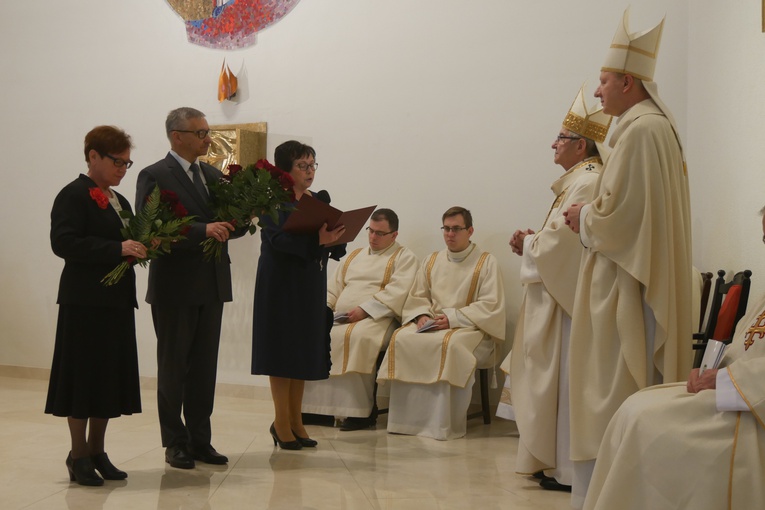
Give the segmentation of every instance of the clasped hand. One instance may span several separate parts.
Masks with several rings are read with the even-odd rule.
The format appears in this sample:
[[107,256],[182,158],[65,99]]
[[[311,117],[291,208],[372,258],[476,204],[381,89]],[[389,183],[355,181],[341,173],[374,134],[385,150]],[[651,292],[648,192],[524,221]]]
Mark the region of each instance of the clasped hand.
[[528,235],[532,235],[536,232],[530,229],[524,231],[520,230],[516,230],[509,242],[510,247],[511,245],[512,252],[520,256],[523,255],[524,238]]
[[581,204],[575,203],[570,206],[567,211],[564,211],[563,216],[566,218],[565,223],[573,232],[578,234],[580,231],[580,214],[581,208],[586,204]]
[[[449,321],[446,315],[441,314],[433,317],[434,325],[430,330],[442,330],[449,329]],[[430,318],[426,315],[420,315],[417,319],[416,323],[418,329],[422,327]]]

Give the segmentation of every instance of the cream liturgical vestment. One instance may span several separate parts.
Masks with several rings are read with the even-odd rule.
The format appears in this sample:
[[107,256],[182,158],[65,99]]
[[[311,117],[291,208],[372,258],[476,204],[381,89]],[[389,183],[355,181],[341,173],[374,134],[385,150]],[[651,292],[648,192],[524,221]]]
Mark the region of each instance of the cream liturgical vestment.
[[[391,393],[388,432],[423,435],[440,439],[449,439],[464,435],[467,409],[477,363],[490,361],[494,343],[505,339],[505,299],[501,275],[495,258],[472,243],[465,251],[453,254],[445,250],[432,254],[423,263],[405,304],[402,321],[405,325],[394,333],[378,375],[378,381],[391,381]],[[417,333],[414,319],[423,314],[432,317],[444,313],[449,319],[451,329]],[[411,405],[404,402],[422,390],[432,393],[433,401]],[[438,416],[442,412],[445,419],[438,425],[425,424],[429,415]],[[453,405],[452,388],[460,394],[459,405]],[[427,389],[414,387],[430,385]],[[439,394],[447,396],[440,400]]]
[[[558,423],[559,393],[562,401],[568,402],[568,380],[559,380],[559,375],[568,373],[563,364],[568,365],[568,359],[561,359],[562,350],[566,351],[570,328],[570,317],[573,311],[576,286],[583,247],[578,236],[567,227],[563,214],[573,203],[586,203],[591,201],[602,166],[599,158],[589,158],[572,167],[551,186],[556,198],[541,231],[525,239],[521,276],[524,292],[512,350],[501,366],[511,377],[511,402],[520,435],[516,465],[517,472],[528,474],[559,467],[556,452],[559,431],[563,431],[568,436],[567,410],[563,412],[564,423]],[[558,481],[570,485],[570,472],[567,476],[557,475]],[[564,462],[568,461],[568,437],[562,441],[566,448]]]
[[758,303],[750,303],[750,312],[738,323],[736,335],[722,361],[730,377],[734,397],[741,396],[740,410],[720,411],[717,407],[721,390],[718,377],[718,389],[688,394],[685,384],[655,386],[642,391],[629,398],[618,411],[609,425],[598,456],[585,504],[585,509],[610,510],[674,510],[679,508],[697,510],[748,510],[765,508],[765,298]]
[[415,278],[418,267],[418,260],[412,251],[395,242],[387,248],[378,252],[371,251],[368,247],[352,252],[337,269],[334,280],[328,284],[327,305],[336,312],[343,313],[359,306],[371,316],[360,321],[346,324],[334,324],[331,331],[331,356],[332,364],[329,380],[307,381],[305,391],[302,410],[307,412],[346,417],[368,417],[373,408],[372,393],[377,359],[380,351],[385,349],[391,334],[398,327],[404,304]]
[[[670,122],[652,100],[647,99],[624,112],[611,138],[613,149],[601,173],[594,201],[583,209],[580,235],[586,247],[583,255],[572,320],[570,355],[571,456],[575,462],[594,459],[609,420],[624,400],[636,391],[658,382],[673,382],[686,379],[692,366],[691,257],[691,227],[688,180],[679,143]],[[655,327],[655,332],[647,331],[647,325]]]

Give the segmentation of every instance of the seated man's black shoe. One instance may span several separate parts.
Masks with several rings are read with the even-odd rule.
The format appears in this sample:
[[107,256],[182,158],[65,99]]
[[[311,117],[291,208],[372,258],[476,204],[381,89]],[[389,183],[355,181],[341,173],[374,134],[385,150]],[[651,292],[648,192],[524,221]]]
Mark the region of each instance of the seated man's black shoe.
[[334,427],[335,423],[335,419],[334,416],[317,414],[311,413],[302,413],[302,421],[304,425],[314,425],[323,426]]
[[548,490],[568,492],[570,493],[572,489],[570,485],[559,484],[555,478],[546,477],[539,482],[539,484],[543,489]]
[[352,431],[368,429],[376,427],[376,419],[368,418],[349,417],[341,422],[340,429],[342,431]]
[[189,452],[192,458],[195,460],[201,461],[208,464],[220,465],[224,465],[228,463],[228,457],[217,452],[210,444],[206,446],[198,447],[189,446]]
[[185,445],[175,445],[167,448],[165,454],[165,459],[167,463],[176,468],[183,469],[192,469],[196,466],[194,460],[189,453]]

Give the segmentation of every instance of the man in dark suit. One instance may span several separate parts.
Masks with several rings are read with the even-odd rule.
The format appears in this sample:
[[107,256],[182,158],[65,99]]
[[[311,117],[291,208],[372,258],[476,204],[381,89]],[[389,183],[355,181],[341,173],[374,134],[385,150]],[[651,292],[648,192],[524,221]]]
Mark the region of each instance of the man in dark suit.
[[[165,130],[172,148],[164,159],[142,170],[137,179],[136,211],[141,209],[154,187],[175,192],[188,213],[196,218],[184,240],[174,245],[171,253],[151,261],[146,301],[150,304],[157,341],[158,385],[158,409],[163,445],[166,449],[166,462],[175,468],[192,469],[196,460],[212,464],[226,464],[229,460],[212,448],[210,419],[213,409],[219,340],[224,302],[232,301],[230,266],[226,242],[235,228],[229,223],[216,221],[209,205],[209,193],[206,185],[220,178],[222,174],[216,168],[198,161],[198,157],[206,155],[211,142],[208,124],[203,113],[192,108],[179,108],[168,113]],[[201,243],[210,236],[224,243],[220,261],[204,261]]]

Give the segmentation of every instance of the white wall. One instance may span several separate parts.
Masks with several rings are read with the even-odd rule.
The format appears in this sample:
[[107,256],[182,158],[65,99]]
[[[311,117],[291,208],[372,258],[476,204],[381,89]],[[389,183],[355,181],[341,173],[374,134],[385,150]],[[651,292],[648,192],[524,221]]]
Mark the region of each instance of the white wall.
[[[268,121],[270,156],[276,144],[293,137],[310,143],[318,150],[318,187],[329,189],[337,206],[346,209],[372,204],[394,208],[402,219],[400,240],[422,256],[441,248],[440,214],[452,204],[471,208],[477,228],[473,239],[500,259],[508,298],[508,339],[512,338],[521,294],[517,260],[506,244],[515,228],[539,228],[553,198],[549,188],[562,169],[553,165],[550,145],[580,85],[587,79],[593,92],[601,64],[627,0],[477,0],[302,0],[287,17],[261,33],[257,45],[238,51],[209,50],[187,43],[181,19],[161,0],[42,2],[1,1],[0,139],[7,182],[0,190],[2,209],[0,299],[0,365],[48,367],[51,359],[57,309],[55,299],[62,262],[51,253],[48,240],[50,206],[60,188],[85,170],[81,146],[84,134],[96,124],[115,124],[129,131],[137,145],[131,157],[137,163],[117,190],[132,200],[136,175],[139,169],[163,157],[168,147],[162,126],[169,109],[190,105],[205,111],[211,124]],[[725,33],[715,33],[718,6],[709,0],[709,13],[694,8],[690,20],[700,26],[689,33],[689,1],[643,0],[632,6],[632,30],[650,28],[666,13],[667,18],[656,75],[665,102],[672,107],[685,136],[687,125],[700,124],[698,105],[709,94],[703,81],[688,83],[687,59],[691,56],[692,77],[711,77],[721,89],[724,77],[706,72],[696,50],[689,53],[688,41],[703,43],[710,32],[718,44],[745,36],[739,32],[756,17],[753,11],[727,15]],[[740,210],[721,220],[694,205],[719,187],[699,177],[709,175],[742,178],[743,169],[754,172],[751,163],[726,164],[735,156],[745,160],[747,150],[734,156],[724,149],[735,142],[739,115],[709,115],[716,123],[690,130],[691,140],[694,217],[707,239],[719,227],[729,232],[738,222],[746,240],[757,241],[757,227],[738,221]],[[219,382],[265,385],[265,381],[250,375],[252,297],[259,237],[232,242],[235,301],[226,306],[221,348]],[[216,102],[217,75],[224,57],[235,72],[242,68],[247,74],[249,99],[239,105]],[[148,306],[143,304],[137,315],[141,375],[155,376],[155,340]],[[752,142],[763,128],[754,122],[757,93],[751,71],[757,58],[742,73],[734,94],[748,97],[751,120],[744,130]],[[731,97],[713,93],[714,112],[743,107]],[[738,254],[700,249],[707,263],[728,257],[733,266]],[[140,302],[145,292],[146,270],[138,269]],[[711,151],[709,145],[724,134],[725,142]],[[718,63],[733,67],[721,50]],[[765,201],[755,195],[751,211]]]
[[760,2],[744,2],[728,3],[707,0],[693,3],[689,18],[688,135],[687,147],[694,215],[693,231],[696,266],[710,271],[752,269],[752,295],[756,300],[765,288],[765,257],[758,211],[765,205],[763,186],[765,182],[765,153],[763,149],[765,137],[765,65],[765,35],[761,30],[762,15]]

